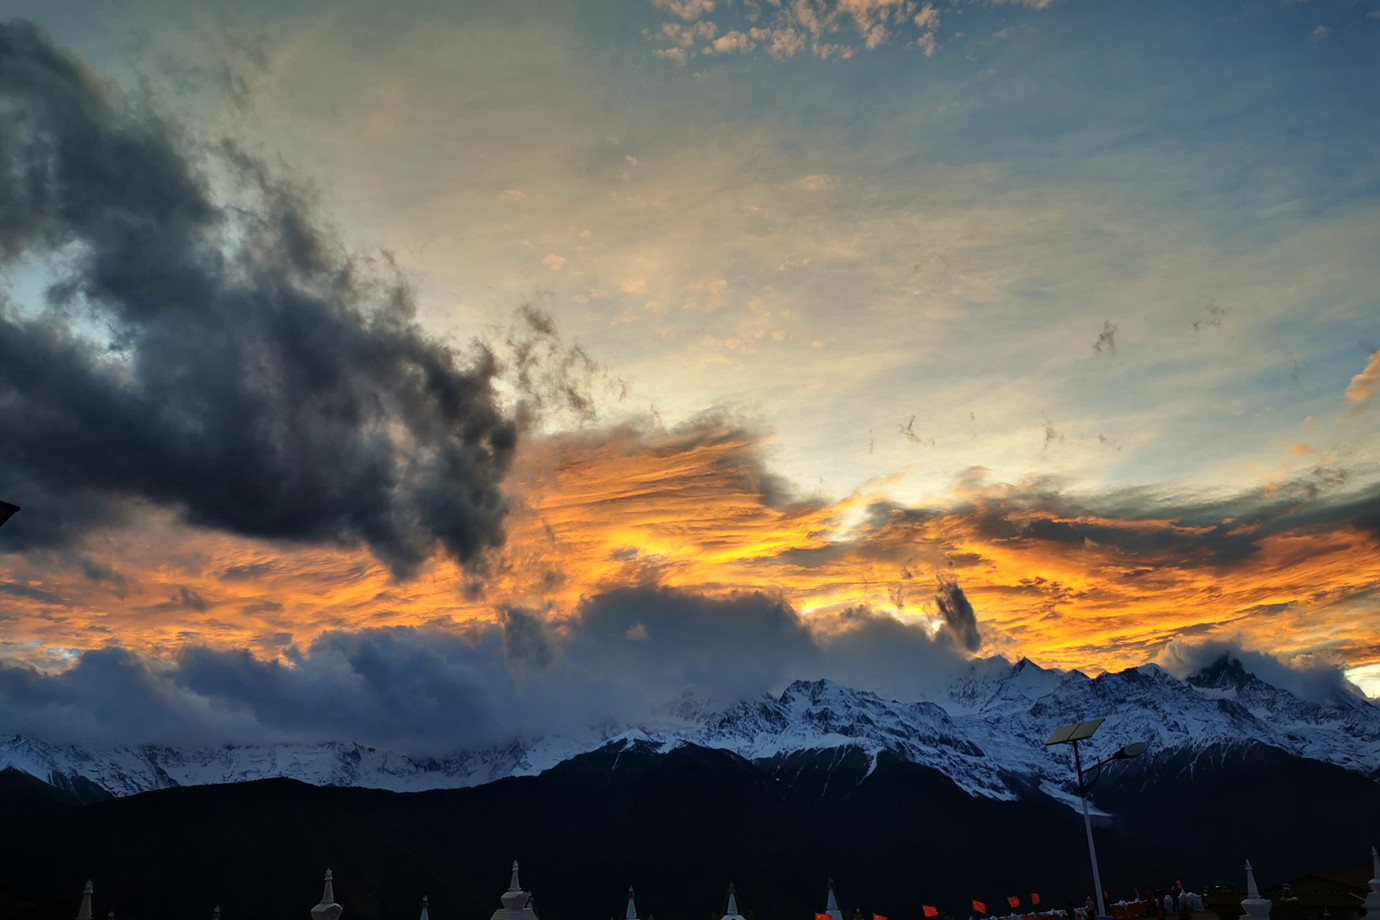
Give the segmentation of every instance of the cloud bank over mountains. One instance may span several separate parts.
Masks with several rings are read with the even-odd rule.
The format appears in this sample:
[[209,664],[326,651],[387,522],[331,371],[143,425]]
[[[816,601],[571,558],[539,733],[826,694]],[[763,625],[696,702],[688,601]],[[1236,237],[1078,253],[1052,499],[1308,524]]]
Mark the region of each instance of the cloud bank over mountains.
[[721,705],[779,690],[802,675],[821,676],[907,698],[937,689],[967,666],[967,656],[949,635],[862,610],[848,611],[822,630],[780,600],[757,592],[717,600],[671,589],[629,588],[588,599],[577,617],[555,625],[525,611],[510,611],[501,623],[476,623],[460,628],[398,626],[322,633],[304,647],[289,647],[281,660],[263,660],[241,649],[188,646],[164,661],[114,647],[85,652],[67,669],[51,675],[26,665],[0,665],[0,721],[11,731],[60,742],[165,744],[349,740],[432,754],[554,733],[578,734],[602,723],[674,722],[673,707],[685,701]]
[[[821,677],[904,701],[941,697],[948,683],[968,672],[973,662],[959,637],[856,608],[824,623],[807,621],[782,601],[759,593],[714,600],[668,588],[626,589],[589,599],[576,618],[555,625],[524,611],[511,611],[501,624],[475,623],[463,628],[397,626],[321,633],[304,647],[290,647],[282,660],[263,660],[242,649],[191,646],[162,661],[115,647],[86,652],[67,670],[51,675],[25,665],[0,665],[0,722],[10,731],[51,742],[87,745],[211,745],[245,743],[353,741],[416,755],[436,755],[546,736],[582,737],[610,726],[679,726],[687,715],[780,691],[795,679]],[[1158,663],[1181,678],[1229,653],[1266,680],[1313,702],[1334,706],[1340,694],[1356,694],[1337,668],[1320,662],[1291,663],[1226,642],[1175,642]]]

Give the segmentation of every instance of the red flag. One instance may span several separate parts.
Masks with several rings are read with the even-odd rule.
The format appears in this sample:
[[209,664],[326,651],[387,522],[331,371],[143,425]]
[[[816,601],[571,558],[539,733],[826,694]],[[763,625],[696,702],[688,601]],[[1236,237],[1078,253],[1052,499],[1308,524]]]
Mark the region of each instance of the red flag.
[[1038,893],[1031,893],[1030,898],[1032,905],[1040,905],[1040,898]]
[[922,905],[923,917],[936,917],[939,913],[937,907],[926,905]]
[[984,915],[987,911],[985,903],[974,899],[972,902],[972,908],[977,912]]
[[1008,896],[1006,900],[1011,908],[1015,908],[1019,906],[1020,902],[1020,898],[1017,896]]
[[873,920],[887,920],[886,916],[874,913],[873,914]]
[[1183,888],[1181,881],[1176,880],[1176,885],[1178,889],[1182,890]]
[[814,913],[815,920],[832,920],[832,918],[826,913]]

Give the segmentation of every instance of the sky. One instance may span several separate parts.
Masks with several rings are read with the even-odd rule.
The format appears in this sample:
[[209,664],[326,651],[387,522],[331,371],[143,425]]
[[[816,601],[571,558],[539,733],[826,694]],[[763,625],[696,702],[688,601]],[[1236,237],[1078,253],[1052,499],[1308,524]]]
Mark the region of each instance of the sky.
[[0,721],[14,730],[77,741],[292,740],[333,736],[436,749],[659,713],[680,696],[728,700],[822,675],[900,698],[917,697],[987,656],[1095,673],[1156,662],[1180,673],[1225,648],[1380,697],[1380,100],[1380,0],[935,0],[572,0],[340,2],[8,0],[0,38],[0,498],[23,507],[0,531]]

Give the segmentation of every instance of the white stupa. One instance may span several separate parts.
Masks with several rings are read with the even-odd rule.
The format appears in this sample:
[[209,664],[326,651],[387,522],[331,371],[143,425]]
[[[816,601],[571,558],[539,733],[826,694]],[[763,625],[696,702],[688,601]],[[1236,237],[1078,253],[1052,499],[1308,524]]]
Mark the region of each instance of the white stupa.
[[1369,882],[1370,892],[1363,903],[1364,912],[1361,916],[1366,920],[1380,920],[1380,852],[1373,846],[1371,851],[1373,866],[1373,877]]
[[333,893],[333,877],[331,869],[327,869],[324,878],[324,885],[322,898],[320,903],[310,910],[311,920],[339,920],[344,908],[335,901]]
[[825,912],[832,920],[843,920],[843,915],[837,903],[833,878],[829,878],[827,885],[827,897]]
[[424,895],[422,899],[422,906],[419,920],[429,920],[428,906],[429,904],[429,898]]
[[92,904],[93,884],[92,880],[89,880],[85,883],[82,900],[75,920],[92,920]]
[[534,899],[530,892],[522,890],[519,880],[519,866],[517,860],[513,860],[509,888],[501,897],[502,906],[493,913],[490,920],[537,920],[534,908]]
[[729,884],[726,911],[720,920],[747,920],[739,912],[736,896],[736,889],[733,883]]
[[632,886],[630,886],[627,893],[627,904],[625,914],[625,920],[638,920],[637,907],[636,909],[634,890]]
[[1268,920],[1270,914],[1271,902],[1261,897],[1253,872],[1251,864],[1248,859],[1245,865],[1247,879],[1247,887],[1248,897],[1241,902],[1246,920]]

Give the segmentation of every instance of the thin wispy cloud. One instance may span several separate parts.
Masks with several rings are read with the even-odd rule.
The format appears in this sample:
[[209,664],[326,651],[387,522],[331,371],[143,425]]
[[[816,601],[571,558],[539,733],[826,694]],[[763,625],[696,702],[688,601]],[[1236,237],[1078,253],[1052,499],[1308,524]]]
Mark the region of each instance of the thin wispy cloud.
[[1118,328],[1109,321],[1104,321],[1103,328],[1092,345],[1093,351],[1099,355],[1105,351],[1114,356],[1116,352],[1116,345],[1115,336]]
[[[932,3],[915,0],[793,0],[786,2],[746,0],[739,7],[702,0],[652,0],[652,5],[674,17],[656,29],[647,29],[643,34],[654,47],[655,55],[683,64],[694,57],[756,53],[781,61],[804,54],[823,60],[846,60],[858,53],[872,51],[889,44],[899,44],[930,57],[942,47],[938,37],[942,18],[940,9]],[[1023,4],[1038,8],[1048,4],[1038,2]]]

